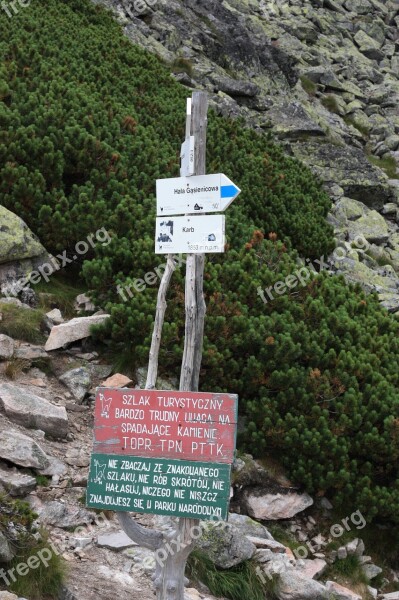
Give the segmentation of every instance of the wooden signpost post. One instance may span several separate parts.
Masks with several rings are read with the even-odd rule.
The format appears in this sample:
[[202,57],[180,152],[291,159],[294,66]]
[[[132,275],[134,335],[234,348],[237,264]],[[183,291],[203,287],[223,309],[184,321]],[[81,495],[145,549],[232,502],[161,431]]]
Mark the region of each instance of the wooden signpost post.
[[[237,418],[237,396],[232,394],[216,394],[197,391],[202,357],[204,323],[206,308],[203,293],[204,252],[224,252],[224,218],[221,214],[208,216],[197,213],[223,211],[241,191],[223,174],[205,176],[207,110],[208,104],[206,92],[195,92],[187,104],[186,139],[182,146],[181,178],[157,181],[157,206],[156,253],[168,254],[166,268],[160,284],[145,390],[99,388],[96,397],[94,440],[87,491],[87,507],[114,509],[125,532],[139,545],[162,553],[163,561],[157,561],[154,580],[158,600],[184,600],[184,572],[187,559],[195,544],[194,529],[198,529],[199,520],[227,520],[230,491],[230,471],[234,456]],[[186,316],[184,350],[179,391],[155,390],[158,368],[158,358],[166,305],[166,295],[175,266],[173,256],[174,252],[187,252],[185,303]],[[143,527],[130,516],[129,512],[146,513],[178,517],[173,535]],[[173,208],[174,191],[179,199]]]

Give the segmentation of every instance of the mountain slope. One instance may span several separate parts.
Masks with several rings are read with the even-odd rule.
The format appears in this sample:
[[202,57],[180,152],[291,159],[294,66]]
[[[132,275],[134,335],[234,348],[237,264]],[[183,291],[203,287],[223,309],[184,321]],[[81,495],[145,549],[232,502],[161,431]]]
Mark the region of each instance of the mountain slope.
[[[228,250],[224,256],[210,256],[206,267],[205,288],[208,311],[201,382],[203,389],[235,391],[241,395],[240,409],[248,425],[241,444],[256,452],[268,451],[283,456],[297,482],[316,492],[336,494],[337,502],[352,502],[369,516],[398,520],[398,385],[399,323],[378,305],[378,300],[328,274],[299,276],[298,254],[316,260],[333,250],[332,228],[325,222],[330,203],[320,184],[302,164],[287,155],[268,138],[234,121],[210,114],[208,171],[225,171],[244,191],[228,213]],[[1,77],[0,201],[23,217],[51,250],[71,253],[76,243],[103,226],[111,233],[111,244],[97,246],[86,256],[82,271],[98,305],[110,311],[113,320],[98,336],[112,341],[117,354],[140,366],[147,358],[157,292],[154,283],[123,298],[116,290],[153,271],[162,259],[153,255],[154,191],[155,178],[177,175],[180,143],[183,135],[186,92],[154,56],[130,44],[110,15],[86,1],[39,0],[10,22],[0,15],[1,49],[4,60]],[[161,352],[161,367],[172,374],[179,370],[182,350],[184,274],[178,269],[173,279]],[[295,276],[295,286],[283,285],[289,276]],[[266,289],[275,290],[272,298],[261,298]]]

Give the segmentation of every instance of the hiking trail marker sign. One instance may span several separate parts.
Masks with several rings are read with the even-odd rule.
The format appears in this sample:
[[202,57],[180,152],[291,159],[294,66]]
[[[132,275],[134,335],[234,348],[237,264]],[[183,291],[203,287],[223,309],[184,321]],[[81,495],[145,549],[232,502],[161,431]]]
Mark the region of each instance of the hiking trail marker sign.
[[157,206],[157,216],[169,215],[205,213],[225,211],[238,195],[241,191],[228,177],[221,173],[214,174],[185,177],[162,179],[157,180],[156,184]]
[[224,252],[225,242],[225,219],[224,215],[194,215],[190,216],[166,217],[157,217],[156,222],[155,253],[160,254],[197,253],[220,253]]
[[140,512],[200,519],[227,518],[230,493],[230,473],[235,451],[237,419],[237,395],[223,393],[189,392],[104,388],[98,388],[96,398],[94,432],[94,451],[91,458],[87,495],[87,506],[93,508]]

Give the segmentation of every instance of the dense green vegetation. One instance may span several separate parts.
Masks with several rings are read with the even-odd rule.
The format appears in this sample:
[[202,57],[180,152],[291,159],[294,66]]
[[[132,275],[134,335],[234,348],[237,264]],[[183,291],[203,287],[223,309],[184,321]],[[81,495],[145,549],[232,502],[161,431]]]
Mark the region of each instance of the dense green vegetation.
[[[42,528],[39,532],[34,528],[33,524],[37,516],[31,509],[29,503],[19,500],[14,500],[7,496],[0,493],[0,533],[8,542],[13,550],[15,555],[11,562],[4,565],[0,564],[0,567],[6,566],[5,573],[9,580],[8,590],[32,600],[43,600],[43,598],[53,598],[57,597],[66,572],[64,562],[58,550],[58,554],[51,549],[48,533]],[[29,573],[25,572],[25,576],[12,577],[6,573],[13,569],[15,574],[16,568],[23,564],[27,567],[26,560],[34,558],[36,566],[28,569]],[[4,584],[5,580],[0,583]]]
[[[343,280],[322,275],[264,303],[256,290],[268,288],[297,270],[297,254],[312,259],[328,254],[333,247],[332,231],[325,221],[330,202],[307,168],[284,155],[270,139],[210,113],[207,171],[224,172],[244,190],[229,210],[227,220],[228,250],[224,256],[211,255],[206,265],[205,288],[208,310],[201,387],[240,393],[240,411],[247,416],[247,431],[240,442],[256,454],[273,451],[284,461],[293,478],[313,493],[336,493],[336,500],[364,511],[368,517],[383,516],[399,523],[399,496],[398,323],[379,306],[377,300],[345,285]],[[133,364],[146,363],[158,286],[152,285],[123,302],[115,287],[131,283],[163,262],[153,251],[155,178],[177,176],[180,145],[183,137],[186,90],[174,82],[166,68],[156,58],[130,45],[108,13],[84,0],[37,0],[11,20],[0,13],[0,49],[3,61],[0,73],[0,202],[23,217],[51,251],[72,253],[76,243],[104,226],[112,236],[111,244],[99,245],[86,256],[81,271],[98,304],[112,312],[112,322],[97,335],[112,339],[115,349]],[[166,373],[177,373],[182,355],[184,274],[180,268],[175,274],[170,292],[160,365]]]
[[194,550],[189,557],[187,562],[186,573],[189,579],[195,582],[201,582],[207,586],[213,595],[231,600],[241,600],[244,598],[251,598],[251,600],[275,600],[276,596],[275,591],[277,584],[277,577],[273,578],[265,576],[262,581],[256,570],[259,566],[253,561],[247,560],[236,566],[229,569],[223,569],[219,568],[213,563],[205,552],[198,550]]

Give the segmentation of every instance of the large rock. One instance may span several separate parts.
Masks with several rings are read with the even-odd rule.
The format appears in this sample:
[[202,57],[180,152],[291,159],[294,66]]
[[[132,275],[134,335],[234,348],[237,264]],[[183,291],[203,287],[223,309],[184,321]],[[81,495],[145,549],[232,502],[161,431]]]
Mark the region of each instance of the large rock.
[[330,595],[335,600],[362,600],[362,597],[345,587],[335,582],[327,581],[326,584],[326,588]]
[[116,373],[105,380],[101,382],[101,386],[104,387],[120,388],[129,386],[133,383],[131,379],[128,377],[122,374],[118,373]]
[[346,225],[348,220],[352,221],[356,220],[365,215],[367,208],[364,204],[356,200],[347,197],[343,197],[339,200],[338,200],[332,208],[332,214],[337,218],[338,222]]
[[383,59],[384,55],[380,48],[381,44],[379,42],[372,38],[363,31],[361,29],[355,34],[354,39],[360,50],[367,58],[378,61]]
[[307,577],[303,572],[291,567],[280,570],[277,585],[276,594],[279,600],[327,600],[329,597],[325,587],[320,583]]
[[30,230],[26,224],[16,215],[8,210],[4,206],[0,206],[0,225],[1,237],[0,260],[0,264],[41,256],[46,253],[44,248],[36,236]]
[[37,497],[32,495],[29,499],[30,504],[35,513],[37,513],[41,524],[49,525],[62,528],[73,528],[90,523],[94,520],[94,513],[79,507],[57,501],[52,501],[45,503],[41,502]]
[[382,572],[382,568],[381,568],[376,565],[372,563],[370,564],[364,564],[360,567],[364,573],[369,580],[373,579],[378,576]]
[[251,82],[247,81],[238,81],[234,79],[228,78],[221,79],[215,79],[215,87],[219,90],[231,96],[248,97],[253,97],[257,95],[260,91],[259,87],[255,84]]
[[80,367],[66,372],[59,378],[62,383],[70,390],[76,400],[80,402],[83,400],[91,386],[91,379],[89,371],[84,367]]
[[351,258],[344,258],[338,261],[338,259],[334,264],[337,273],[344,275],[347,280],[354,284],[358,284],[367,292],[377,292],[381,303],[388,311],[394,313],[399,310],[399,279],[397,275],[392,272],[388,273],[385,269],[385,274],[381,274],[378,270],[373,270],[364,263]]
[[207,523],[204,528],[202,537],[198,541],[198,547],[203,550],[216,565],[221,568],[226,569],[230,568],[252,558],[256,551],[256,546],[251,542],[237,529],[233,526],[228,524],[221,526],[218,524]]
[[50,359],[49,355],[46,353],[43,347],[26,343],[21,343],[16,349],[14,355],[15,357],[32,362],[38,361],[40,362],[44,361],[48,362]]
[[243,535],[247,536],[251,536],[255,538],[261,538],[267,540],[273,540],[272,536],[266,528],[260,523],[252,519],[246,515],[239,514],[235,513],[230,513],[228,520],[229,524],[233,525]]
[[319,558],[313,559],[302,559],[297,562],[297,567],[304,575],[310,579],[319,579],[327,569],[328,565],[326,561]]
[[12,357],[14,352],[14,340],[8,336],[3,334],[0,334],[0,360],[6,360]]
[[293,570],[289,570],[282,574],[278,586],[278,592],[277,592],[279,600],[326,600],[330,598],[326,593],[324,585],[316,581],[300,575],[298,571]]
[[355,199],[377,210],[382,208],[384,204],[392,200],[394,193],[389,184],[386,176],[381,170],[369,162],[362,150],[353,147],[349,148],[328,143],[320,144],[310,141],[293,145],[292,149],[295,156],[307,164],[318,175],[322,178],[327,185],[332,185],[338,182],[347,197]]
[[278,137],[294,139],[306,137],[323,136],[326,134],[319,124],[315,122],[298,101],[289,104],[283,103],[272,108],[267,113],[266,119],[270,120],[270,124],[274,132]]
[[98,325],[104,323],[111,315],[104,314],[86,317],[80,317],[59,325],[52,328],[48,339],[45,346],[45,350],[48,351],[58,349],[70,343],[86,338],[90,336],[90,328],[94,325]]
[[0,283],[11,283],[18,279],[24,277],[34,269],[40,266],[45,262],[51,264],[51,258],[38,239],[21,219],[3,206],[0,206],[0,229],[1,235],[0,258]]
[[31,438],[18,432],[17,430],[9,429],[0,433],[0,458],[19,466],[37,469],[46,469],[50,463],[48,458],[40,446]]
[[307,494],[302,494],[286,490],[288,493],[274,493],[262,487],[253,487],[244,490],[244,501],[249,515],[255,519],[264,520],[275,520],[291,518],[300,512],[311,506],[314,500]]
[[354,221],[348,224],[349,241],[354,240],[360,236],[362,236],[371,243],[380,244],[387,242],[389,238],[389,234],[387,222],[376,210],[370,210],[365,215]]
[[8,469],[0,465],[0,485],[12,496],[23,496],[31,492],[36,486],[36,479],[28,474],[22,473],[16,469]]
[[107,548],[113,550],[120,551],[137,545],[124,531],[120,530],[103,534],[98,536],[97,542],[97,546]]
[[[0,563],[7,562],[8,562],[12,560],[14,556],[14,552],[9,543],[7,539],[1,531],[0,532]],[[1,597],[1,593],[3,592],[0,592],[0,599]]]
[[255,545],[259,549],[266,549],[271,551],[275,553],[286,553],[287,548],[284,545],[277,541],[268,539],[255,537],[247,535],[247,539]]
[[354,12],[360,14],[367,14],[371,12],[372,6],[368,0],[346,0],[345,4],[344,4],[347,9],[352,12]]
[[14,422],[24,427],[40,429],[52,436],[61,438],[66,437],[68,430],[68,419],[65,407],[59,406],[55,406],[45,399],[31,393],[26,390],[10,384],[0,384],[0,409],[4,411],[8,418]]

